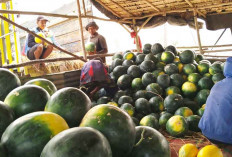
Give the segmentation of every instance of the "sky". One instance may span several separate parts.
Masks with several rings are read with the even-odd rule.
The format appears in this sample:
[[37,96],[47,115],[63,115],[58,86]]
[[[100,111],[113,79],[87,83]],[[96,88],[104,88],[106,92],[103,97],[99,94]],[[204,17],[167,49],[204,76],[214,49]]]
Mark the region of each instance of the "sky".
[[[161,43],[164,47],[169,45],[180,46],[197,46],[198,44],[197,39],[197,35],[195,30],[190,28],[187,26],[174,26],[167,24],[161,26],[150,29],[144,29],[140,31],[139,35],[141,39],[143,45],[147,43],[153,44],[156,43]],[[124,51],[128,49],[135,49],[136,47],[133,40],[128,32],[118,24],[114,22],[108,22],[97,20],[95,20],[100,27],[99,32],[101,34],[105,37],[107,41],[108,47],[110,53]],[[56,9],[60,7],[66,3],[72,2],[74,0],[40,0],[39,2],[36,0],[14,0],[14,10],[32,11],[36,11],[51,12]],[[200,30],[202,45],[213,45],[221,34],[223,30],[211,31],[207,30],[204,24],[204,29]],[[229,28],[218,43],[218,45],[223,44],[232,44],[232,37]],[[29,15],[22,15],[17,19],[19,23],[21,23],[31,19],[36,18]],[[95,8],[93,8],[93,13],[95,16],[107,18],[102,14]]]

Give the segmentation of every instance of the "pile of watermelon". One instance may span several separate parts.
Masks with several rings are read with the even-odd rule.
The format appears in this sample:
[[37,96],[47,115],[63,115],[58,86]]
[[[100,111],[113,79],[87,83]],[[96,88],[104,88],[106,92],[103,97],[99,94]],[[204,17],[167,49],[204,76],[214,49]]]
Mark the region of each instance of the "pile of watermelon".
[[[116,107],[114,103],[110,104],[104,104],[93,107],[91,101],[87,95],[77,88],[69,87],[57,90],[55,86],[51,81],[44,79],[34,79],[22,85],[18,77],[10,71],[0,68],[0,135],[1,139],[0,144],[0,156],[3,157],[89,157],[139,157],[144,156],[170,157],[170,151],[169,144],[164,136],[154,128],[146,126],[135,126],[132,116],[133,112],[129,114],[122,109]],[[131,107],[129,104],[124,104],[122,98],[122,102],[125,110]]]
[[179,137],[184,136],[189,130],[199,132],[198,123],[203,114],[206,101],[214,84],[223,79],[224,79],[223,70],[224,63],[217,61],[212,63],[201,55],[189,50],[178,52],[174,46],[169,46],[164,49],[162,45],[158,43],[153,45],[149,44],[144,45],[143,53],[135,53],[127,51],[122,54],[118,53],[114,55],[112,63],[109,67],[109,71],[112,78],[118,84],[119,90],[112,99],[103,88],[96,94],[92,103],[93,106],[101,104],[111,104],[119,107],[128,113],[132,118],[137,126],[149,126],[158,130],[159,129],[165,130],[172,136]]

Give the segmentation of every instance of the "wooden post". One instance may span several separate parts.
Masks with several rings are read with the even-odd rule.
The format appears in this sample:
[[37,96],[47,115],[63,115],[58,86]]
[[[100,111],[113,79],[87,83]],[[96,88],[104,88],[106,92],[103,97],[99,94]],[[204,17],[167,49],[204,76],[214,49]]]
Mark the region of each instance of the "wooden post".
[[135,39],[136,43],[137,52],[141,52],[141,50],[139,44],[138,32],[136,24],[136,20],[134,19],[133,19],[133,29],[136,34],[136,35]]
[[87,55],[85,49],[84,37],[83,32],[82,18],[81,15],[80,3],[79,0],[77,0],[78,13],[78,17],[80,29],[81,38],[82,50],[84,54],[84,59],[86,60],[87,59]]
[[86,11],[85,4],[85,0],[82,0],[82,2],[84,14],[86,17]]
[[195,25],[197,33],[198,42],[199,46],[199,50],[201,54],[204,54],[204,51],[203,53],[201,42],[199,30],[197,18],[197,14],[196,10],[192,10],[194,11],[194,17]]

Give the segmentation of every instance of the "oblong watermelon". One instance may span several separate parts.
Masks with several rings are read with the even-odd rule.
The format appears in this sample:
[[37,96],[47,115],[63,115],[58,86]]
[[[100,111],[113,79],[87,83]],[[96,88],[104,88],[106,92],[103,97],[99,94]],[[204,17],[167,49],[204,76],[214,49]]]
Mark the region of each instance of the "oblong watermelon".
[[89,109],[90,109],[91,105],[91,101],[87,95],[79,89],[71,87],[67,87],[57,91],[55,94],[53,94],[49,100],[46,105],[45,110],[46,111],[52,112],[57,114],[64,118],[70,127],[77,127],[80,123],[82,119]]
[[118,157],[127,156],[131,151],[133,147],[135,140],[135,128],[134,123],[131,117],[126,113],[119,108],[111,105],[98,105],[89,110],[85,116],[84,117],[80,125],[82,127],[91,127],[96,129],[100,131],[108,140],[110,144],[112,151],[114,157]]
[[13,73],[8,70],[1,68],[0,69],[0,101],[4,101],[5,98],[8,94],[9,93],[14,89],[20,86],[21,84],[21,83],[18,77]]
[[68,129],[57,135],[48,142],[44,148],[42,152],[40,157],[112,157],[112,154],[110,146],[108,141],[104,136],[104,135],[97,130],[89,127],[75,127],[77,128]]
[[9,125],[6,130],[3,134],[1,140],[1,141],[3,145],[6,149],[9,157],[39,157],[44,147],[50,139],[60,132],[65,130],[69,128],[67,124],[63,118],[56,114],[48,112],[34,112],[21,117],[16,120]]
[[8,105],[14,112],[15,113],[15,117],[17,118],[29,113],[37,111],[43,111],[46,104],[50,96],[46,90],[41,87],[34,85],[28,85],[26,86],[22,86],[15,89],[9,93],[5,99],[4,103]]

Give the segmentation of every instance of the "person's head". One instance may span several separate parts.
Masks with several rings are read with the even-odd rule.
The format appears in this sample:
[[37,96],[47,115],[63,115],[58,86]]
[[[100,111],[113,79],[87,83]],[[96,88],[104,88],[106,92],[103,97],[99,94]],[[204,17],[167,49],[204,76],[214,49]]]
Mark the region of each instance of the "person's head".
[[37,25],[40,29],[44,30],[46,27],[46,23],[49,21],[43,16],[39,16],[37,19]]
[[91,23],[87,23],[89,24],[85,27],[88,32],[92,35],[94,35],[97,31],[99,29],[98,25],[94,22],[89,22]]
[[224,68],[224,76],[227,77],[232,77],[232,57],[228,57],[225,63]]

